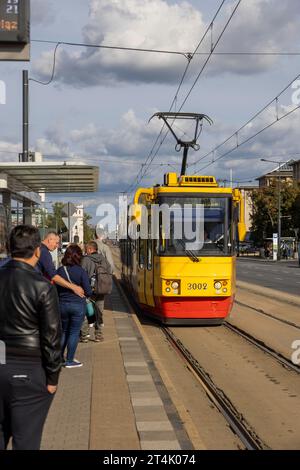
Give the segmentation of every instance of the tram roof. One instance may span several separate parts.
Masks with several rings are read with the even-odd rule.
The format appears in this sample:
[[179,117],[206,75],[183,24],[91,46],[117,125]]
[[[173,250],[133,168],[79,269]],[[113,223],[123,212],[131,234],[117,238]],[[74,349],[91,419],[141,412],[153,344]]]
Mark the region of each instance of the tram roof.
[[55,162],[17,162],[12,163],[0,163],[0,173],[4,173],[13,178],[21,185],[37,193],[67,193],[96,192],[98,189],[99,175],[99,167],[68,162],[61,163]]

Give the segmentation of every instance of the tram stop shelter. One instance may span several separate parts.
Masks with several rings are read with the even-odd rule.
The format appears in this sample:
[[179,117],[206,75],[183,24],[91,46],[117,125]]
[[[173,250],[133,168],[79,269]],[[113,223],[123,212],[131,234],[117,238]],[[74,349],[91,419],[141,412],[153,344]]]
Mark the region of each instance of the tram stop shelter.
[[98,191],[99,173],[99,167],[70,162],[13,162],[11,163],[0,163],[0,201],[5,207],[8,215],[12,213],[12,201],[15,201],[22,208],[23,218],[23,223],[28,224],[32,224],[33,208],[43,203],[43,195],[51,193],[88,193]]

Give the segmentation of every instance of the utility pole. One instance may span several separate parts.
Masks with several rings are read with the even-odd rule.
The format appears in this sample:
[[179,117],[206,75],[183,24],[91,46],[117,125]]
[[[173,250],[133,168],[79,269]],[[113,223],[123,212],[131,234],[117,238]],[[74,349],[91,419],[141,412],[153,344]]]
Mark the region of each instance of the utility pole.
[[28,162],[29,158],[29,89],[28,70],[23,70],[23,143],[22,162]]
[[281,174],[280,174],[282,166],[288,163],[289,162],[279,162],[267,159],[259,159],[262,161],[266,162],[277,163],[279,166],[277,170],[278,174],[278,186],[277,184],[278,192],[278,221],[277,228],[278,232],[277,236],[278,236],[277,260],[281,259],[281,207]]
[[280,260],[281,258],[281,180],[280,169],[279,167],[278,184],[278,248],[277,259]]

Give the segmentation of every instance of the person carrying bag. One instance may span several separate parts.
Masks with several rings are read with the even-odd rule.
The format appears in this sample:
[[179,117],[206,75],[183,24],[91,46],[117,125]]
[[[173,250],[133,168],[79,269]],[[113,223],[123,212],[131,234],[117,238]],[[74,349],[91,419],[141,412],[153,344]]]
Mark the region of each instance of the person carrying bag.
[[[81,298],[75,294],[69,289],[59,286],[57,287],[59,298],[63,333],[62,338],[62,354],[67,351],[66,359],[64,364],[66,368],[74,368],[81,367],[82,363],[74,359],[79,337],[81,327],[86,314],[86,298]],[[92,296],[92,291],[86,271],[81,267],[82,251],[79,246],[73,244],[68,247],[62,260],[62,265],[57,272],[61,277],[82,287],[86,297]]]
[[[98,342],[103,341],[103,325],[104,327],[103,319],[105,295],[111,294],[113,285],[112,276],[112,271],[110,265],[104,256],[100,253],[98,253],[97,243],[92,241],[87,244],[86,249],[87,254],[83,259],[81,265],[87,272],[93,291],[93,300],[95,301],[96,311],[96,320],[94,324],[95,330],[95,341]],[[89,328],[87,322],[84,322],[81,332],[81,342],[87,342],[89,337]]]

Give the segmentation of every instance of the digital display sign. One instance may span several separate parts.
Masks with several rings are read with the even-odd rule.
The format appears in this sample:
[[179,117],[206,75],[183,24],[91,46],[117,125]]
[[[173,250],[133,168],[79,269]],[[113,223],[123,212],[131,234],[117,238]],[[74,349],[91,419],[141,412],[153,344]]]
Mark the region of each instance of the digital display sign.
[[0,0],[0,42],[21,43],[25,44],[29,42],[30,36],[29,9],[29,0]]

